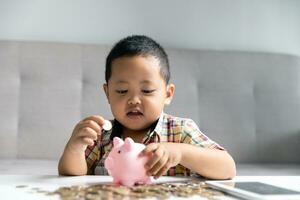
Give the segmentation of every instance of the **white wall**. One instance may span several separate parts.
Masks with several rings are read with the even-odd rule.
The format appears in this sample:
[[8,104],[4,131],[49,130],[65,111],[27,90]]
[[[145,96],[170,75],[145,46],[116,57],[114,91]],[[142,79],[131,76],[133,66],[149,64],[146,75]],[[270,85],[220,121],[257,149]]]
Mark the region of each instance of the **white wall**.
[[104,1],[96,0],[0,0],[0,40],[33,40],[107,44],[111,44],[125,36],[133,34],[146,34],[159,41],[163,46],[168,47],[200,49],[222,49],[279,52],[300,55],[300,1],[294,0],[169,0],[110,0]]

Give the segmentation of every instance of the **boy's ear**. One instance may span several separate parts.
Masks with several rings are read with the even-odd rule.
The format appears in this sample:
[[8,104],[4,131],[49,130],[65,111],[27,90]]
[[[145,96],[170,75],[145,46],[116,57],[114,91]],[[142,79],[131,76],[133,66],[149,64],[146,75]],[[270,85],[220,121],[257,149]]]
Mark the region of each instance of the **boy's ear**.
[[103,83],[103,89],[106,95],[108,102],[109,104],[109,99],[108,86],[106,82],[104,85]]
[[175,86],[174,84],[171,84],[167,85],[166,95],[165,104],[165,105],[169,105],[171,103],[175,90]]

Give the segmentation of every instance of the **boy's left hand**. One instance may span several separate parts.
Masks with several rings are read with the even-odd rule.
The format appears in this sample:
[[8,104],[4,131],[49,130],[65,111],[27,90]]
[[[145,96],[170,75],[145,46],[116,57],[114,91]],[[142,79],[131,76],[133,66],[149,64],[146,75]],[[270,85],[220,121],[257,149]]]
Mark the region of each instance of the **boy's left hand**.
[[155,180],[156,179],[165,174],[169,169],[171,167],[175,166],[180,163],[181,159],[181,152],[178,144],[173,143],[169,143],[165,142],[167,143],[152,143],[146,146],[144,150],[140,153],[143,154],[150,154],[151,156],[150,160],[146,163],[145,167],[147,170],[147,174],[150,176],[154,176]]

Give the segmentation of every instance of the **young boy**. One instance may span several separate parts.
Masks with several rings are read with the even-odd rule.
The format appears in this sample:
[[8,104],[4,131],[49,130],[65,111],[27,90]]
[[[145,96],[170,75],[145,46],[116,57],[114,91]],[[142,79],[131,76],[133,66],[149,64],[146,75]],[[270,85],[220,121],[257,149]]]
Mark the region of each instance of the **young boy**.
[[102,128],[104,123],[103,117],[97,115],[89,117],[81,121],[76,125],[63,153],[58,166],[59,174],[64,175],[82,175],[91,174],[108,175],[104,165],[104,161],[112,147],[112,139],[116,136],[123,138],[130,137],[136,142],[143,143],[147,146],[141,154],[150,154],[151,158],[146,165],[147,173],[155,178],[165,175],[188,175],[197,174],[206,178],[215,179],[229,179],[234,177],[236,173],[235,164],[231,156],[220,146],[203,134],[192,120],[172,116],[164,113],[163,108],[171,102],[175,88],[174,84],[169,84],[170,75],[168,57],[164,50],[157,42],[146,36],[130,36],[119,41],[111,50],[106,60],[106,69],[105,74],[106,82],[103,87],[114,118],[112,122],[113,128],[107,132]]

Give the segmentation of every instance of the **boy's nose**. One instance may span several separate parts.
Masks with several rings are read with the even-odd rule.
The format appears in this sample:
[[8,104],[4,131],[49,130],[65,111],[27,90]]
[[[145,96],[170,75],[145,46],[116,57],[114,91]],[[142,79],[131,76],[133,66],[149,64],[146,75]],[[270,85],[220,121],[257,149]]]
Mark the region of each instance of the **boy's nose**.
[[132,97],[128,100],[128,104],[130,105],[141,104],[140,98],[138,96],[134,96]]

